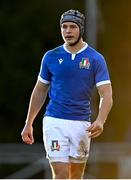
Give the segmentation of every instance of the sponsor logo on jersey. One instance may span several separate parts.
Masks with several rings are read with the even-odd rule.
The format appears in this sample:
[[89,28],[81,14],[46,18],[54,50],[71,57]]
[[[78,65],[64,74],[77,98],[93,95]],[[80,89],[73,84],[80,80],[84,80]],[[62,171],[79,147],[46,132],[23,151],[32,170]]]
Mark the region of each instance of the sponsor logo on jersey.
[[64,59],[60,58],[59,60],[58,58],[60,65],[62,63]]
[[89,69],[90,65],[89,58],[82,58],[82,60],[79,65],[80,65],[81,70],[82,68]]
[[51,150],[53,151],[57,150],[55,151],[59,151],[60,150],[60,146],[58,142],[58,140],[52,140]]

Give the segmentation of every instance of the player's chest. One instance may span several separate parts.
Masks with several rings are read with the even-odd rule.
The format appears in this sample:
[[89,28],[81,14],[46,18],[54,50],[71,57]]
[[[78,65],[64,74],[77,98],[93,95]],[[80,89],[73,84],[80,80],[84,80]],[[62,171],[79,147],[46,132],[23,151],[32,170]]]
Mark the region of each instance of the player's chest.
[[64,57],[65,56],[60,56],[53,59],[52,59],[49,70],[50,70],[51,74],[55,76],[67,77],[78,76],[89,76],[92,72],[92,60],[87,56],[80,56],[76,55],[75,58],[71,58],[73,57],[71,55]]

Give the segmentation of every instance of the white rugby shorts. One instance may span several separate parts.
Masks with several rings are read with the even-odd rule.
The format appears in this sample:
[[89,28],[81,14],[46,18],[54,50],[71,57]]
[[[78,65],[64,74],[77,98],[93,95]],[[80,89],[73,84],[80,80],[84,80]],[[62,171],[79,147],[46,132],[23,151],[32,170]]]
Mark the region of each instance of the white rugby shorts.
[[47,154],[47,158],[48,158],[50,162],[66,162],[83,163],[87,161],[89,154],[90,144],[90,140],[88,132],[85,130],[90,126],[91,122],[86,121],[67,120],[46,116],[43,119],[43,137],[45,148]]

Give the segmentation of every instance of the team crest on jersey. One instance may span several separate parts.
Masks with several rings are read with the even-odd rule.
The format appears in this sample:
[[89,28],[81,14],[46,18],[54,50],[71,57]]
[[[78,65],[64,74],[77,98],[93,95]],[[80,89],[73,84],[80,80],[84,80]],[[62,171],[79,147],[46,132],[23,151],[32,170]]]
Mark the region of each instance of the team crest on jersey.
[[79,65],[80,65],[81,70],[82,68],[89,69],[90,65],[89,58],[82,58],[82,60]]
[[53,151],[57,150],[55,151],[59,151],[60,150],[60,146],[58,142],[58,140],[52,140],[51,150]]

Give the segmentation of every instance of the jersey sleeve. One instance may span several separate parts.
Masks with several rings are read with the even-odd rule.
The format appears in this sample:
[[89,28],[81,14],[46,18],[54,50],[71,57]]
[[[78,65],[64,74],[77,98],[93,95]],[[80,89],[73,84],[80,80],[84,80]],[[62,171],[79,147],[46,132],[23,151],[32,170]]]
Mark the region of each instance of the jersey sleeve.
[[46,53],[43,57],[41,62],[40,71],[38,77],[38,79],[42,82],[46,84],[49,84],[51,80],[51,74],[48,67],[48,61],[47,63],[48,59],[48,54]]
[[98,86],[111,83],[109,73],[106,62],[103,56],[101,55],[95,62],[95,83],[97,88]]

